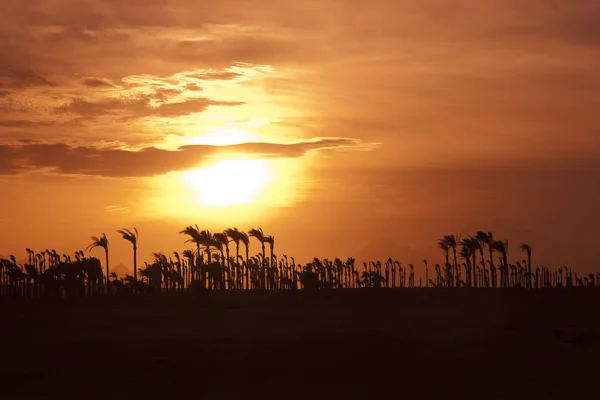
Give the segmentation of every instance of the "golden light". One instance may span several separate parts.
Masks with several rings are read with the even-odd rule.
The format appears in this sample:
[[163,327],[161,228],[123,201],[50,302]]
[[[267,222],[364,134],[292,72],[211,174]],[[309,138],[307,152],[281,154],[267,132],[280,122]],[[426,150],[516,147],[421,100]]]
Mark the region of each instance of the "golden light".
[[243,129],[226,128],[212,127],[208,127],[204,129],[205,133],[202,135],[185,139],[185,144],[196,145],[209,145],[222,146],[248,142],[255,142],[261,140],[255,134]]
[[[266,223],[269,218],[274,218],[281,209],[291,206],[305,197],[310,185],[305,172],[309,157],[288,158],[284,157],[262,158],[258,154],[246,155],[233,148],[230,154],[227,146],[255,142],[272,143],[290,142],[298,139],[298,133],[280,124],[288,119],[294,120],[304,116],[304,110],[298,108],[298,100],[295,96],[293,107],[281,101],[268,89],[273,85],[269,77],[277,72],[270,67],[260,68],[248,65],[243,67],[244,80],[202,82],[202,96],[219,101],[232,101],[241,103],[234,107],[210,107],[200,113],[180,116],[166,124],[162,120],[150,125],[148,129],[179,133],[165,136],[161,147],[174,151],[180,147],[194,145],[223,147],[217,151],[207,151],[210,155],[198,161],[197,167],[186,171],[172,171],[165,174],[143,179],[145,188],[138,204],[131,206],[132,212],[142,218],[172,218],[184,221],[195,220],[217,225]],[[189,93],[192,99],[197,93]]]
[[218,207],[253,203],[263,191],[271,179],[270,163],[266,160],[222,160],[211,166],[190,171],[185,173],[185,180],[194,193],[195,200],[201,205]]
[[275,216],[279,209],[291,206],[307,196],[311,182],[306,179],[303,162],[299,159],[222,159],[209,166],[187,171],[169,173],[164,175],[146,179],[148,188],[142,197],[143,201],[131,210],[143,218],[173,218],[182,220],[197,219],[207,224],[250,224],[259,222],[264,223]]

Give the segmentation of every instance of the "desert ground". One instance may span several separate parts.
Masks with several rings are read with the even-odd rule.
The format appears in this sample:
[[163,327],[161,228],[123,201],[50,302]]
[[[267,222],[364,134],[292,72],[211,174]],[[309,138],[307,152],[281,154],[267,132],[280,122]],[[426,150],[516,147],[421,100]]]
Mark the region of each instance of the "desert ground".
[[598,377],[600,354],[600,291],[591,289],[523,291],[424,289],[348,290],[313,292],[235,292],[149,297],[94,299],[71,301],[0,300],[1,331],[0,396],[37,395],[92,397],[190,397],[207,399],[260,398],[425,398],[522,399],[594,399],[600,396]]

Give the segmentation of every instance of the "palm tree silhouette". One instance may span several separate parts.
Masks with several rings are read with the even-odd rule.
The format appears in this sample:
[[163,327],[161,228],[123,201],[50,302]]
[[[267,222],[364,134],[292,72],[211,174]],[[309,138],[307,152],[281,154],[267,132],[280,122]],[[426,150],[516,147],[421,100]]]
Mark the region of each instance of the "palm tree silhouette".
[[475,237],[479,242],[481,247],[482,267],[485,268],[485,261],[483,258],[483,249],[487,246],[489,253],[489,260],[490,268],[492,269],[494,268],[493,257],[493,233],[491,232],[477,231]]
[[521,251],[522,251],[526,254],[528,259],[527,264],[527,288],[531,290],[531,255],[532,247],[529,245],[524,243],[520,246]]
[[[183,230],[178,233],[186,235],[191,238],[185,243],[191,242],[195,244],[197,248],[196,256],[197,258],[195,263],[196,269],[196,274],[195,280],[199,279],[199,274],[204,273],[204,271],[200,271],[202,257],[200,247],[202,245],[203,241],[200,230],[197,225],[193,226],[190,225]],[[206,289],[206,282],[204,278],[202,283]]]
[[197,273],[197,267],[196,263],[197,257],[193,250],[183,250],[182,256],[187,259],[188,269],[189,271],[188,286],[190,285],[193,279],[192,279]]
[[[229,265],[229,252],[230,254],[229,245],[229,239],[226,233],[224,232],[222,233],[215,233],[213,241],[214,245],[219,251],[221,255],[221,272],[220,272],[222,276],[221,281],[223,286],[222,289],[225,289],[225,285],[231,278],[231,270],[230,265],[225,266],[225,260]],[[224,250],[226,253],[226,257],[225,259]],[[225,276],[226,272],[229,276]]]
[[133,293],[136,294],[137,278],[137,247],[139,235],[138,231],[134,226],[133,231],[126,229],[118,230],[117,233],[121,234],[123,239],[130,242],[133,246],[133,268],[134,274]]
[[444,252],[446,261],[446,264],[449,264],[449,254],[450,248],[445,238],[439,239],[437,244],[440,249]]
[[[154,262],[143,269],[137,269],[137,249],[139,234],[136,228],[117,230],[122,238],[132,243],[134,252],[134,273],[123,278],[109,271],[109,244],[106,235],[94,237],[86,252],[98,247],[105,249],[106,263],[106,277],[97,258],[86,258],[83,251],[76,251],[72,262],[71,255],[59,253],[54,249],[38,253],[27,247],[28,260],[20,265],[14,255],[0,261],[0,296],[12,296],[20,298],[47,297],[73,297],[146,293],[152,291],[181,292],[194,287],[194,281],[206,289],[234,290],[255,288],[270,290],[309,288],[322,289],[415,287],[415,274],[413,263],[404,268],[400,261],[389,258],[384,262],[373,260],[363,262],[364,270],[359,274],[353,258],[314,259],[303,267],[285,254],[278,258],[274,251],[274,237],[265,235],[261,228],[251,230],[247,233],[231,228],[213,235],[209,230],[200,230],[197,225],[188,227],[179,233],[189,236],[188,242],[196,243],[196,250],[186,250],[181,254],[173,251],[174,260],[161,253],[153,253]],[[508,263],[508,241],[494,240],[491,232],[478,231],[475,236],[445,235],[437,242],[437,246],[444,251],[446,263],[442,267],[435,263],[435,273],[429,279],[428,262],[424,260],[426,285],[442,288],[478,287],[499,288],[527,288],[584,287],[591,288],[600,286],[600,274],[591,273],[573,278],[573,272],[565,266],[559,269],[541,264],[532,272],[531,246],[525,243],[520,244],[520,250],[527,255],[527,260]],[[249,241],[253,237],[261,243],[261,252],[250,258]],[[236,243],[235,258],[230,257],[230,242]],[[240,254],[240,242],[245,245],[245,260]],[[484,260],[484,248],[489,249],[489,261]],[[270,258],[266,257],[266,244],[270,246]],[[208,263],[204,263],[203,250],[207,253]],[[220,254],[210,254],[213,249],[218,250]],[[453,263],[449,259],[452,249]],[[498,286],[497,273],[501,274]],[[138,271],[143,280],[138,281]],[[498,257],[494,263],[495,250]],[[482,260],[477,260],[478,252]]]
[[90,251],[95,248],[103,248],[105,252],[106,262],[106,277],[107,295],[110,295],[110,282],[109,278],[110,274],[109,265],[109,243],[107,238],[104,232],[100,238],[93,236],[91,237],[92,243],[88,246],[86,250]]
[[185,285],[187,277],[185,273],[185,265],[183,269],[183,275],[182,272],[182,264],[180,256],[178,252],[173,252],[173,256],[175,257],[175,261],[174,264],[177,269],[177,274],[182,278],[182,282],[180,282],[179,290],[181,291]]
[[267,265],[267,268],[269,268],[268,273],[268,277],[269,281],[270,289],[274,289],[275,283],[273,278],[273,274],[274,272],[272,271],[273,267],[274,247],[274,237],[272,236],[266,236],[264,239],[267,244],[268,242],[270,249],[270,256],[269,261]]
[[164,285],[165,291],[168,291],[169,279],[168,261],[166,257],[163,253],[153,253],[153,263],[148,268],[148,277],[150,286],[160,291]]
[[468,285],[472,287],[477,287],[476,275],[475,273],[477,265],[477,252],[480,252],[483,261],[483,251],[481,245],[479,241],[476,237],[470,236],[466,238],[463,238],[460,242],[461,248],[468,248],[467,252],[471,255],[472,259],[472,263],[467,263],[470,267],[471,272],[469,277],[469,281]]
[[265,272],[266,266],[266,257],[265,253],[266,253],[265,249],[266,237],[261,227],[257,229],[251,229],[248,233],[249,237],[253,237],[261,243],[262,253],[262,266],[260,270],[260,285],[262,289],[265,289],[267,284],[266,281],[266,276]]
[[245,248],[245,271],[241,271],[246,274],[245,275],[246,285],[246,289],[250,289],[249,274],[249,244],[250,242],[248,234],[244,232],[240,232],[240,239],[243,244],[244,244]]
[[212,262],[211,249],[214,245],[215,241],[214,237],[210,231],[206,230],[202,230],[199,234],[198,238],[201,244],[205,245],[205,250],[207,254],[207,268],[203,268],[202,273],[202,280],[207,284],[206,288],[210,288],[210,284],[209,280],[211,280],[211,276],[208,272]]
[[466,279],[465,283],[469,282],[468,283],[468,287],[469,286],[473,287],[471,280],[474,275],[473,270],[476,264],[471,261],[474,253],[473,248],[471,242],[469,238],[463,238],[460,243],[460,249],[459,254],[461,258],[465,261],[466,275]]
[[507,251],[508,241],[504,242],[500,240],[495,240],[492,244],[492,248],[500,253],[501,257],[501,266],[500,270],[501,276],[501,287],[508,287],[510,284],[508,276],[509,267],[507,263]]
[[454,283],[457,287],[458,285],[459,273],[458,269],[457,254],[457,249],[458,243],[460,239],[460,234],[458,235],[450,234],[452,235],[446,235],[442,238],[452,250],[453,254],[454,267],[453,274],[455,278]]
[[27,247],[26,251],[28,254],[28,264],[31,266],[33,266],[34,255],[35,253],[34,251],[28,248]]
[[236,253],[235,262],[236,267],[235,278],[237,278],[235,284],[236,288],[240,289],[240,278],[241,272],[239,258],[240,258],[239,253],[240,242],[242,242],[242,235],[245,234],[237,229],[239,228],[230,228],[226,229],[224,233],[228,236],[235,245],[235,249]]

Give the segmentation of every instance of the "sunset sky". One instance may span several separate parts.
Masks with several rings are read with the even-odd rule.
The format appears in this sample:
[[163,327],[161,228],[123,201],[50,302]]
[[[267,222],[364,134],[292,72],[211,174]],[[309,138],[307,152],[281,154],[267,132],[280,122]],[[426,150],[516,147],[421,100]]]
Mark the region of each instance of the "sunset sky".
[[[260,227],[275,238],[275,253],[295,256],[302,263],[313,257],[397,258],[405,263],[443,262],[436,240],[443,235],[493,230],[496,238],[509,239],[509,261],[524,259],[517,246],[524,241],[533,246],[533,262],[558,266],[566,264],[581,272],[597,270],[600,210],[600,3],[596,0],[431,0],[331,1],[327,0],[267,1],[135,0],[0,0],[0,256],[26,258],[25,248],[57,250],[60,254],[86,248],[92,235],[106,233],[111,243],[111,263],[131,265],[131,245],[120,238],[116,229],[138,227],[140,259],[148,261],[152,252],[172,253],[190,247],[178,232],[190,223],[215,232],[234,226],[244,230]],[[261,247],[253,241],[252,253]]]

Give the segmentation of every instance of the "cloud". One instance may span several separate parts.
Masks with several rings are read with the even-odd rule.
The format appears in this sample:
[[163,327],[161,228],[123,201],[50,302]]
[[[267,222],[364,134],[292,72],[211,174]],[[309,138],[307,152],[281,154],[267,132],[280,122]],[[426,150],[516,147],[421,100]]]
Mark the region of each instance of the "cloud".
[[[148,146],[168,136],[202,131],[204,127],[198,124],[195,114],[206,112],[210,107],[221,106],[227,107],[242,106],[256,98],[247,90],[237,90],[242,85],[252,86],[252,82],[271,72],[270,66],[236,63],[224,69],[196,68],[180,71],[170,75],[158,75],[139,73],[112,79],[102,76],[85,76],[75,80],[71,78],[60,80],[61,85],[57,87],[18,89],[5,98],[0,98],[0,129],[4,128],[13,138],[32,137],[43,142],[62,142],[83,137],[88,143],[107,138],[107,132],[118,137],[121,143],[138,147]],[[226,114],[245,113],[245,106],[239,108]],[[210,116],[220,112],[216,111],[208,111]],[[203,119],[205,125],[211,119]],[[255,85],[250,90],[257,92]]]
[[174,59],[186,62],[200,62],[212,64],[229,64],[242,61],[259,64],[279,64],[287,61],[300,60],[307,63],[321,56],[321,45],[317,42],[313,43],[313,40],[303,41],[302,45],[294,45],[289,37],[275,37],[262,33],[257,33],[253,36],[244,34],[233,37],[226,37],[216,40],[182,41],[175,46],[170,46],[170,56]]
[[[589,0],[579,0],[571,2],[559,4],[555,1],[552,7],[548,7],[545,1],[534,2],[530,4],[516,4],[516,9],[521,11],[521,18],[514,21],[490,32],[499,36],[505,35],[519,37],[530,37],[534,39],[549,39],[571,45],[592,46],[600,46],[600,6],[597,1]],[[535,13],[537,18],[522,18],[528,13]]]
[[[208,100],[247,101],[248,107],[238,107],[229,114],[250,114],[258,110],[273,111],[259,103],[262,97],[233,87],[247,75],[229,67],[242,61],[274,67],[278,86],[267,94],[294,107],[275,116],[313,113],[323,129],[309,134],[324,137],[341,130],[324,123],[327,117],[350,116],[364,125],[345,135],[399,141],[398,146],[410,153],[450,153],[448,146],[459,155],[467,151],[464,140],[471,140],[472,132],[487,132],[475,139],[481,151],[516,153],[522,148],[518,140],[498,142],[494,127],[516,137],[515,130],[534,137],[540,125],[562,131],[589,129],[598,100],[591,84],[597,75],[595,46],[573,45],[597,43],[598,11],[597,1],[502,0],[441,2],[383,1],[372,3],[301,0],[286,6],[263,0],[233,5],[229,2],[200,3],[190,0],[130,0],[124,9],[117,0],[89,0],[74,8],[67,0],[33,0],[20,3],[0,2],[0,70],[21,71],[25,74],[6,83],[21,86],[10,95],[26,104],[57,100],[48,107],[60,111],[54,118],[69,118],[69,114],[80,116],[86,126],[67,134],[96,138],[104,132],[120,132],[122,136],[135,136],[136,145],[146,136],[163,137],[176,131],[194,134],[202,132],[202,126],[176,126],[179,122],[153,121],[145,126],[124,126],[133,119],[149,116],[185,116],[194,111],[205,111]],[[37,77],[62,86],[25,89],[42,82]],[[209,99],[188,101],[190,97],[201,94]],[[248,83],[259,89],[263,79]],[[130,93],[134,87],[143,89],[143,93]],[[81,77],[90,77],[89,84],[82,84]],[[123,142],[134,143],[132,138],[120,137]],[[49,128],[47,137],[56,137]],[[22,114],[11,119],[27,119]]]
[[361,141],[345,138],[316,138],[309,141],[303,141],[285,144],[277,143],[244,143],[226,146],[196,145],[183,146],[175,150],[170,150],[148,147],[137,150],[120,149],[113,146],[105,148],[91,147],[75,147],[60,143],[52,144],[29,143],[22,145],[0,145],[0,174],[13,174],[48,169],[55,173],[67,175],[86,175],[106,177],[146,177],[194,168],[199,165],[208,163],[217,155],[256,157],[300,157],[310,151],[343,148],[350,148],[361,145]]
[[93,88],[104,88],[102,87],[109,88],[114,87],[114,85],[109,81],[105,79],[97,78],[87,78],[83,80],[83,84],[88,87]]
[[202,87],[195,83],[190,83],[192,84],[187,84],[185,88],[186,88],[187,91],[201,91],[203,90]]
[[0,128],[4,127],[5,128],[31,128],[42,127],[53,126],[58,123],[54,121],[43,121],[21,120],[0,120]]
[[203,80],[230,80],[238,78],[244,75],[240,72],[230,71],[208,71],[206,72],[196,72],[185,74],[185,76],[192,79]]
[[3,64],[0,60],[0,84],[6,87],[13,88],[21,88],[33,86],[56,86],[56,84],[43,77],[43,76],[21,65],[12,67],[14,66]]
[[122,215],[131,213],[131,209],[129,207],[118,205],[111,205],[105,207],[105,211],[110,214],[118,214]]
[[[69,114],[74,113],[86,117],[91,117],[107,115],[111,115],[120,116],[126,119],[139,118],[152,116],[161,117],[176,117],[205,111],[210,106],[232,106],[244,104],[240,102],[213,101],[205,98],[198,98],[177,102],[164,103],[153,106],[151,100],[156,99],[164,99],[167,95],[164,90],[161,94],[159,90],[155,96],[146,95],[142,95],[132,98],[124,98],[110,99],[97,102],[91,102],[82,98],[73,98],[70,102],[56,108],[56,112]],[[178,93],[176,90],[171,93]]]
[[14,158],[14,154],[11,148],[7,146],[0,146],[0,173],[7,175],[18,173],[19,169],[15,162]]

